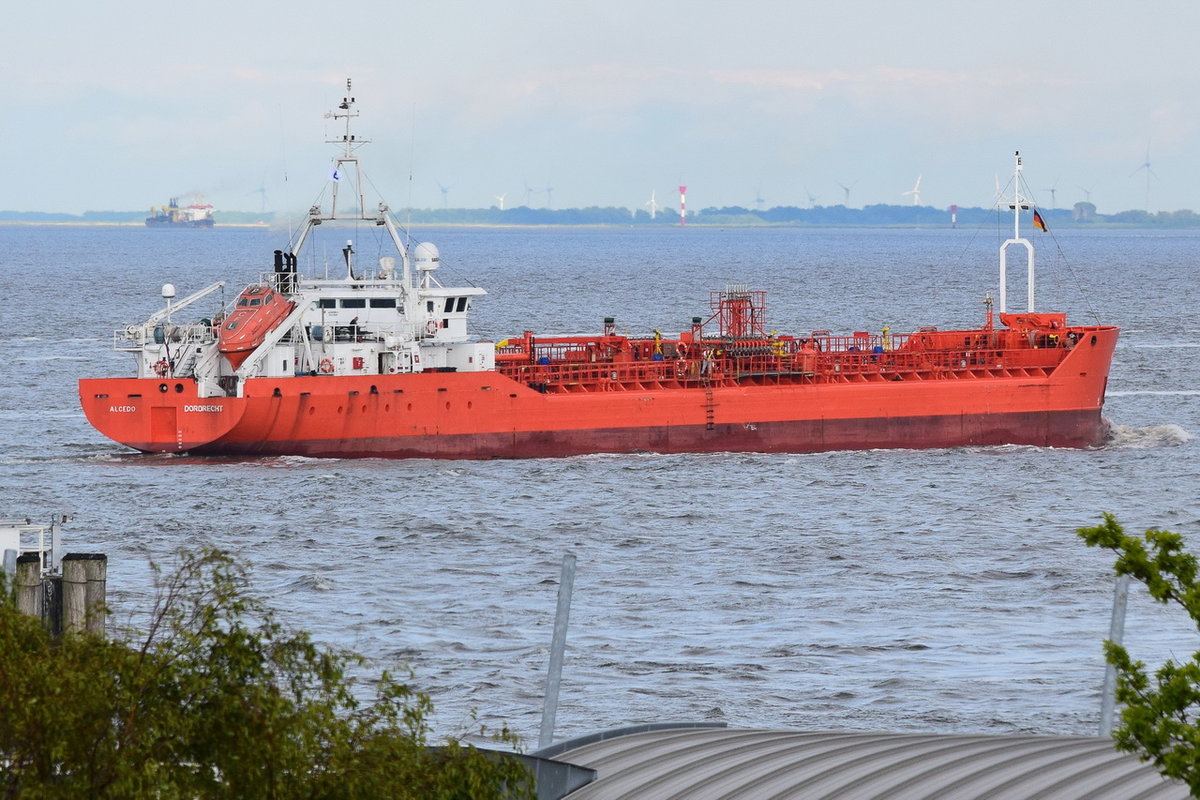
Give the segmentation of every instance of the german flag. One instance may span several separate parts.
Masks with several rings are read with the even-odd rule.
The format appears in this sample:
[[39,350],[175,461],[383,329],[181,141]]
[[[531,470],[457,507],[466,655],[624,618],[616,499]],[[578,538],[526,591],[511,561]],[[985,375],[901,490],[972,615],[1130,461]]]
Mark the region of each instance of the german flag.
[[1046,224],[1038,211],[1034,208],[1032,220],[1034,226],[1044,232],[1048,231]]

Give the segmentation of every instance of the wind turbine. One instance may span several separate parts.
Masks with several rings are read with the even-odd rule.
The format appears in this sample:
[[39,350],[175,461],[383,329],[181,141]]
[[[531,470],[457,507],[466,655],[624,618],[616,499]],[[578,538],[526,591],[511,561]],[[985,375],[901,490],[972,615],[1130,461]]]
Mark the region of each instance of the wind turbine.
[[659,207],[656,201],[655,191],[652,190],[651,198],[644,204],[650,211],[651,218],[653,220]]
[[1078,188],[1085,194],[1085,198],[1086,202],[1091,203],[1090,197],[1092,190],[1081,186]]
[[911,190],[901,193],[901,196],[907,196],[911,195],[913,198],[913,206],[920,206],[920,185],[922,177],[923,176],[919,175],[914,186]]
[[502,212],[505,208],[505,200],[507,193],[499,195],[493,197],[499,202],[499,208]]
[[1151,177],[1157,178],[1151,167],[1149,156],[1149,142],[1147,143],[1146,156],[1144,162],[1136,169],[1131,173],[1131,177],[1144,169],[1146,173],[1146,202],[1145,211],[1150,212],[1150,203],[1149,199],[1150,191],[1150,183]]
[[525,204],[526,208],[531,207],[531,195],[533,190],[529,185],[527,181],[523,179],[523,183],[525,192]]
[[849,209],[849,204],[850,190],[858,183],[856,181],[848,186],[839,182],[837,182],[839,186],[843,189],[845,194],[845,198],[844,205]]
[[552,192],[554,191],[553,187],[547,187],[544,191],[546,192],[547,198],[546,205],[547,209],[552,209]]
[[1052,200],[1051,201],[1051,208],[1057,208],[1056,201],[1056,192],[1057,180],[1055,185],[1046,190],[1050,192]]
[[443,185],[439,182],[435,181],[438,185],[442,195],[443,199],[443,207],[445,210],[448,206],[448,193],[450,187]]
[[757,210],[761,211],[763,206],[764,200],[761,195],[761,190],[756,189],[756,195],[755,202]]
[[819,199],[819,197],[814,195],[805,188],[805,191],[809,201],[810,205],[815,207],[816,203]]

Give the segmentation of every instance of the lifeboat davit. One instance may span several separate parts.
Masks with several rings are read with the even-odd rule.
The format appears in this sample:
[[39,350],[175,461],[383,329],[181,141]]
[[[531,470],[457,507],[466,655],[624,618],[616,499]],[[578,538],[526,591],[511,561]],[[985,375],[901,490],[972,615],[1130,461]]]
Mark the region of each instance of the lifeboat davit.
[[260,285],[247,287],[237,298],[234,308],[220,328],[218,349],[228,360],[235,371],[264,340],[266,336],[292,312],[295,304],[270,287]]

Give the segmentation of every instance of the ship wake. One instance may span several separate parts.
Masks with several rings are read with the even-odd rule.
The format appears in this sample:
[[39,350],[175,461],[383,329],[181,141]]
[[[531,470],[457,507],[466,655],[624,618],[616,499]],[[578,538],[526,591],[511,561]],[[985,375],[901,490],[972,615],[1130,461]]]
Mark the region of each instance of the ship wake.
[[1108,449],[1121,449],[1125,450],[1148,449],[1179,446],[1191,440],[1193,436],[1180,426],[1173,424],[1146,426],[1126,426],[1113,423],[1108,440],[1104,446]]

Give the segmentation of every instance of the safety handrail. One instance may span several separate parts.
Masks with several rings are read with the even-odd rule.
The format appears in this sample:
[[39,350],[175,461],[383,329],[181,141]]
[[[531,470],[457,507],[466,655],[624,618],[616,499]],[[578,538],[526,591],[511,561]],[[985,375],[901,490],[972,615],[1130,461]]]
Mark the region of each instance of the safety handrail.
[[630,360],[585,360],[578,357],[544,363],[516,362],[497,362],[497,371],[527,385],[592,388],[602,390],[624,384],[655,382],[705,382],[735,381],[753,378],[788,380],[824,380],[855,375],[896,376],[919,374],[930,376],[967,370],[988,370],[1053,369],[1065,356],[1066,348],[995,347],[984,349],[866,349],[835,348],[818,350],[770,350],[742,356],[730,351],[705,350],[695,357]]

